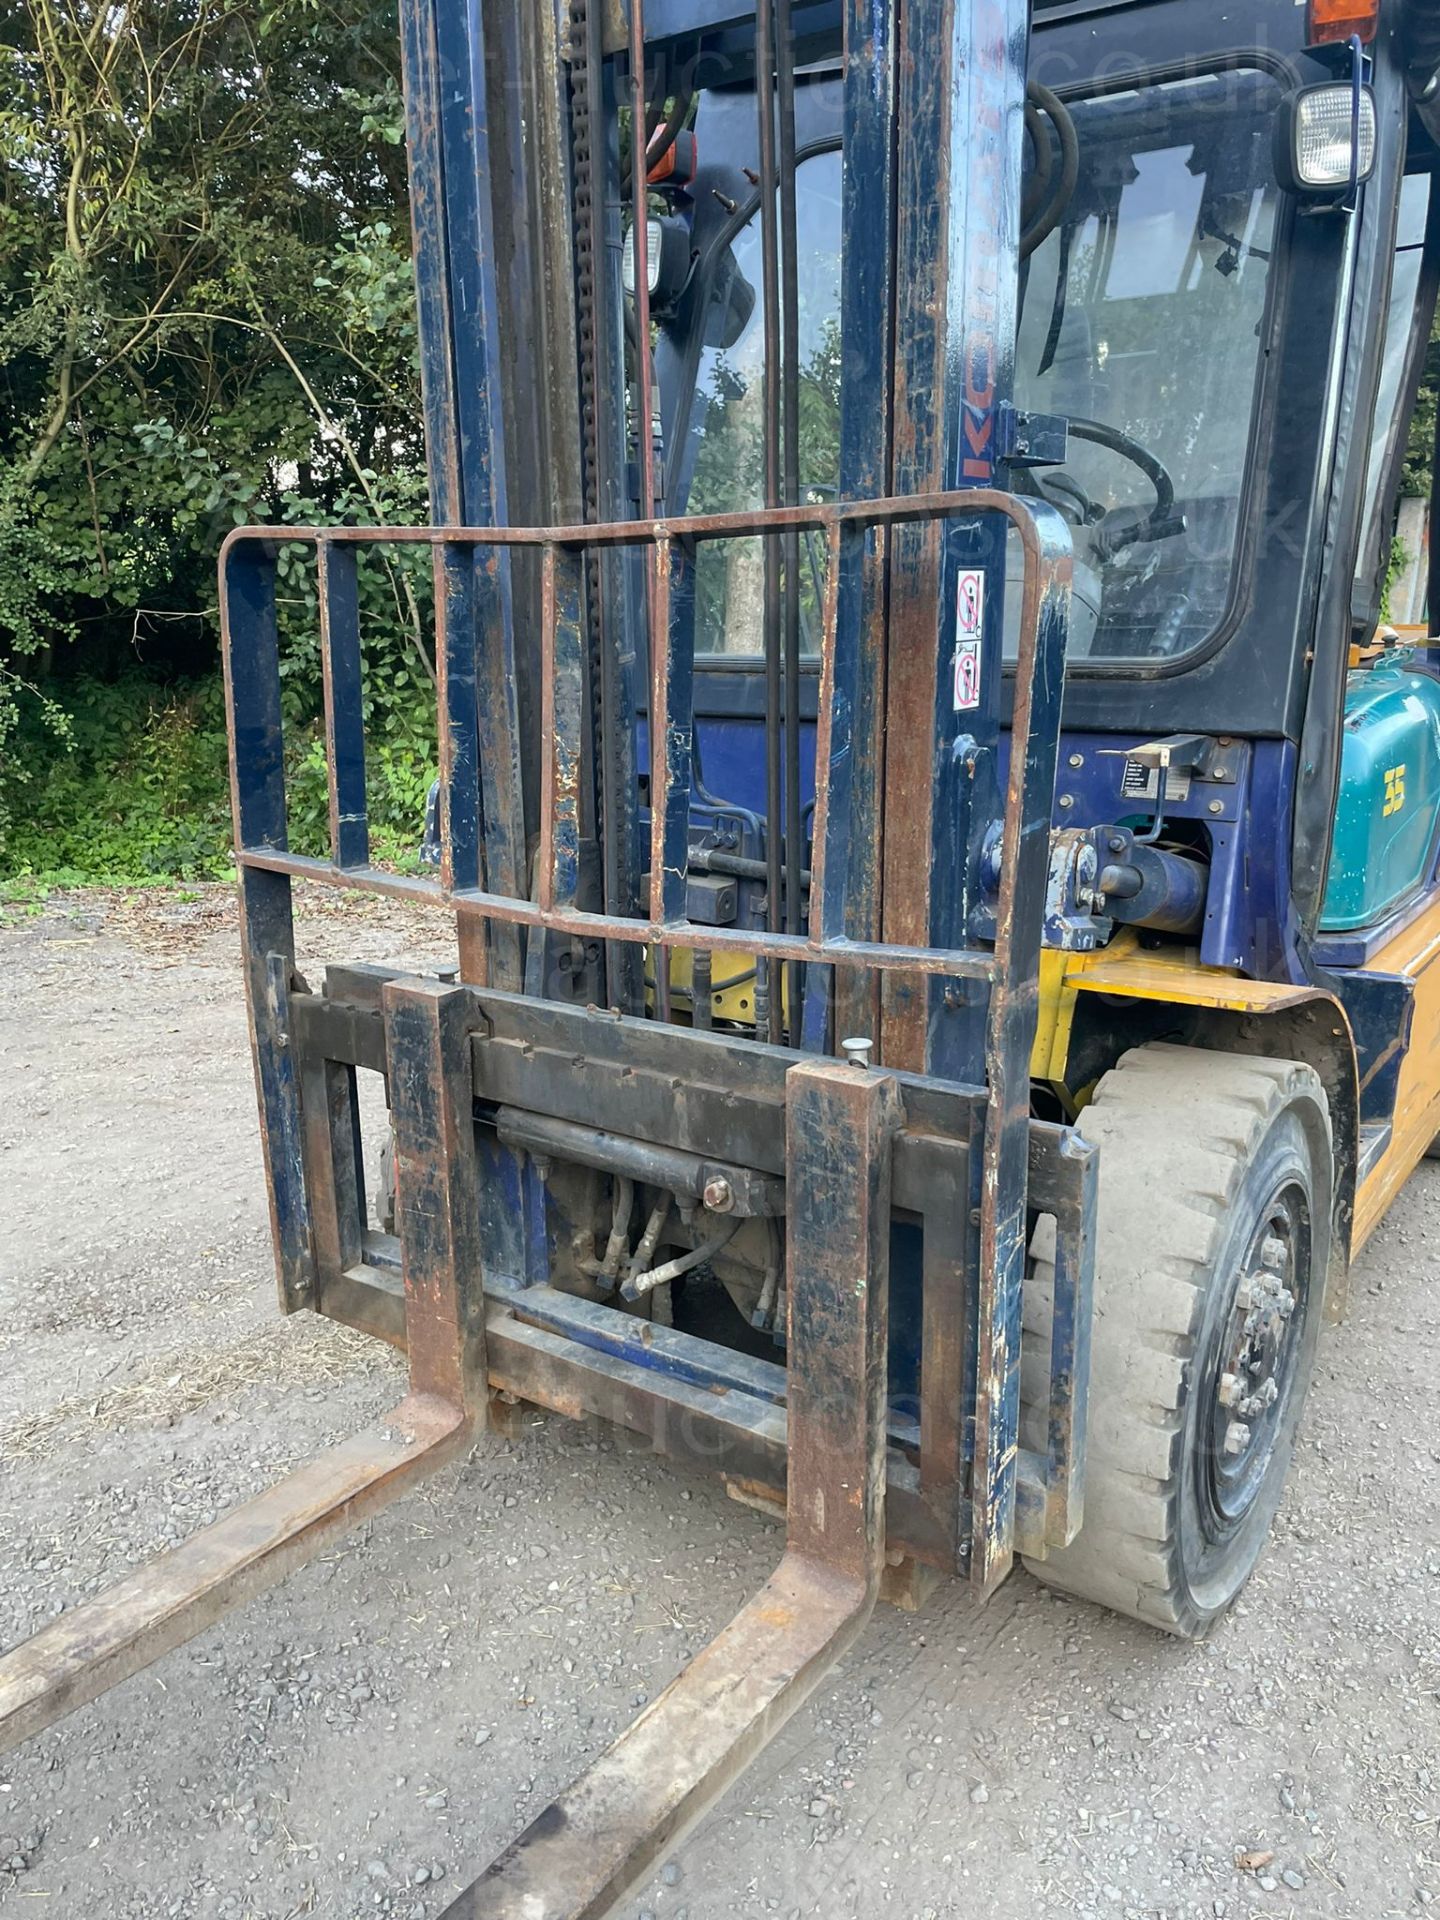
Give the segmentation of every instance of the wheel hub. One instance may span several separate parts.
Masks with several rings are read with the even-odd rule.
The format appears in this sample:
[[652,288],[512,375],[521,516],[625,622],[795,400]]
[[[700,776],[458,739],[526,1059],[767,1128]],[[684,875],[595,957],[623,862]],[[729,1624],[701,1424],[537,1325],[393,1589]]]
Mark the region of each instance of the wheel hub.
[[1207,1480],[1216,1518],[1222,1527],[1242,1519],[1264,1479],[1300,1344],[1300,1327],[1304,1320],[1303,1275],[1306,1265],[1307,1225],[1303,1197],[1293,1188],[1276,1195],[1239,1266],[1233,1288],[1230,1312],[1222,1332],[1215,1380]]

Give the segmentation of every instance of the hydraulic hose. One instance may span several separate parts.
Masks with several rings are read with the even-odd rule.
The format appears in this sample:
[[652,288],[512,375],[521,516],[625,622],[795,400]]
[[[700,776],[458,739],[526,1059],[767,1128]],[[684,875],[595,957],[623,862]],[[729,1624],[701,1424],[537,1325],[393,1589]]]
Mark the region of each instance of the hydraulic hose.
[[661,1266],[634,1275],[626,1280],[621,1290],[624,1298],[631,1302],[701,1266],[719,1252],[734,1238],[742,1222],[738,1217],[723,1222],[719,1228],[708,1240]]
[[1056,94],[1033,79],[1028,85],[1026,118],[1037,151],[1037,165],[1047,188],[1053,175],[1053,163],[1040,115],[1048,116],[1055,129],[1060,149],[1060,175],[1041,210],[1026,222],[1024,217],[1031,209],[1022,205],[1021,260],[1028,259],[1057,227],[1073,199],[1079,175],[1079,145],[1072,115]]

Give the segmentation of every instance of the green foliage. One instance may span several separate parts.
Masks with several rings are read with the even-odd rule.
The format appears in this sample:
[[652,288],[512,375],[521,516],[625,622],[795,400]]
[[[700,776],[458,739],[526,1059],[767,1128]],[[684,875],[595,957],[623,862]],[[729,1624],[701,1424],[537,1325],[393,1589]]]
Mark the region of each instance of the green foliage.
[[[65,689],[63,734],[56,731],[31,696],[21,695],[15,758],[28,762],[32,776],[23,791],[13,789],[6,866],[20,900],[36,887],[165,879],[200,880],[225,877],[232,871],[223,689],[217,675],[165,685],[134,669],[113,682],[79,679]],[[367,675],[366,710],[380,709],[382,742],[366,764],[372,838],[377,856],[403,868],[415,864],[428,785],[434,777],[433,702],[415,686],[395,688]],[[319,854],[327,849],[328,805],[322,723],[310,699],[287,693],[287,743],[292,847]]]
[[1428,344],[1425,368],[1411,421],[1401,494],[1429,497],[1437,425],[1437,396],[1440,392],[1440,315],[1438,315]]
[[[109,876],[211,872],[224,858],[226,796],[216,670],[216,553],[226,531],[247,520],[314,524],[426,517],[394,0],[356,0],[342,9],[296,0],[0,0],[0,873],[68,867]],[[412,794],[433,758],[423,720],[428,597],[422,569],[398,562],[366,580],[367,693],[384,808]],[[314,814],[313,740],[320,695],[313,587],[286,588],[286,706],[297,778],[297,830]]]
[[15,796],[7,862],[12,873],[60,878],[69,873],[107,880],[216,877],[229,867],[225,773],[226,743],[222,694],[215,680],[160,688],[146,675],[134,671],[113,684],[83,679],[65,690],[66,732],[62,739],[23,696],[17,755],[30,765],[32,776],[24,797]]
[[1391,598],[1395,587],[1410,562],[1410,552],[1398,535],[1392,539],[1383,580],[1379,617],[1383,623],[1392,619]]

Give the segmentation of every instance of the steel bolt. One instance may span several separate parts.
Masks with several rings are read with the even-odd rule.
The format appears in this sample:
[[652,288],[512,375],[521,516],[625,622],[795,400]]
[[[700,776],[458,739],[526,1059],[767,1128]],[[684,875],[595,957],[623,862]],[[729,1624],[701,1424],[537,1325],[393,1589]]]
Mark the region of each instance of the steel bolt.
[[1219,1402],[1227,1408],[1234,1406],[1241,1396],[1241,1383],[1237,1375],[1227,1372],[1222,1377],[1218,1394]]
[[1084,766],[1084,754],[1074,753],[1069,756],[1069,765],[1076,770]]
[[734,1205],[734,1194],[729,1180],[722,1176],[716,1176],[709,1179],[706,1183],[703,1194],[704,1205],[711,1212],[723,1214],[732,1210]]
[[1272,1235],[1266,1238],[1262,1245],[1260,1257],[1263,1266],[1275,1273],[1283,1271],[1287,1259],[1288,1251],[1285,1241],[1278,1236]]
[[871,1055],[874,1043],[872,1038],[865,1037],[856,1037],[842,1040],[841,1048],[849,1064],[861,1070],[868,1070],[871,1064]]
[[1058,804],[1062,810],[1068,810],[1073,809],[1075,802],[1074,796],[1069,794],[1065,794],[1060,796]]
[[1243,1421],[1234,1421],[1228,1428],[1224,1442],[1224,1450],[1227,1455],[1237,1456],[1247,1449],[1253,1437],[1251,1430]]
[[1210,801],[1208,805],[1208,810],[1211,815],[1220,815],[1224,809],[1224,803],[1218,799]]

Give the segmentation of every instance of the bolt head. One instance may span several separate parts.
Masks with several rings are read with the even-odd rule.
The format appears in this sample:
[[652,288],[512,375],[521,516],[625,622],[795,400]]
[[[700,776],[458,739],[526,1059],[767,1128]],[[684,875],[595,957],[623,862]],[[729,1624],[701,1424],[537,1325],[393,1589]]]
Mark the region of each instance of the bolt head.
[[709,1211],[717,1213],[727,1213],[734,1208],[734,1194],[729,1180],[720,1175],[707,1180],[703,1194],[704,1205]]
[[874,1043],[870,1037],[854,1037],[842,1040],[841,1049],[850,1065],[867,1071],[871,1064],[871,1055]]
[[1227,1456],[1236,1457],[1247,1450],[1253,1437],[1250,1427],[1242,1421],[1234,1421],[1228,1427],[1224,1442],[1224,1451]]
[[1208,810],[1211,815],[1219,815],[1224,811],[1223,802],[1219,800],[1212,800],[1208,805]]
[[1226,1373],[1222,1377],[1218,1393],[1219,1403],[1228,1408],[1234,1406],[1242,1396],[1242,1384],[1238,1376],[1232,1373]]
[[1275,1274],[1284,1271],[1288,1255],[1288,1251],[1285,1241],[1278,1236],[1270,1235],[1263,1241],[1260,1254],[1262,1265]]

